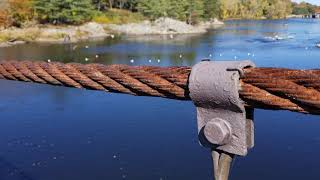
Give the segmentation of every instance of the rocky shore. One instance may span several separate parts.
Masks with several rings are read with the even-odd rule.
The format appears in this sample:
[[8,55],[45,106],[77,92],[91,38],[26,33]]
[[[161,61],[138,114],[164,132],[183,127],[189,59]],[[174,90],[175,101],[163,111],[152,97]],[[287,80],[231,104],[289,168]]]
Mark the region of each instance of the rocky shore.
[[68,26],[38,25],[26,28],[11,28],[0,30],[0,47],[5,47],[30,42],[57,43],[73,43],[86,40],[91,40],[104,39],[108,37],[114,38],[114,34],[141,35],[165,35],[188,34],[193,34],[206,33],[208,29],[215,28],[222,26],[224,23],[215,19],[208,22],[203,22],[195,26],[190,25],[180,21],[168,18],[160,18],[154,22],[148,21],[144,21],[140,23],[133,23],[120,25],[110,24],[100,24],[92,22],[79,26]]
[[73,43],[85,40],[90,40],[103,39],[111,35],[104,29],[103,25],[92,22],[79,26],[44,26],[38,25],[34,27],[24,28],[11,28],[0,31],[0,47],[5,47],[23,43],[32,42],[56,43]]
[[121,33],[129,35],[161,35],[182,34],[193,34],[206,33],[209,28],[215,28],[223,25],[224,23],[215,19],[209,22],[205,22],[198,24],[200,25],[193,26],[183,22],[169,18],[160,18],[153,22],[149,21],[145,21],[141,23],[134,23],[119,25],[112,24],[107,27],[108,28],[112,31],[117,33]]

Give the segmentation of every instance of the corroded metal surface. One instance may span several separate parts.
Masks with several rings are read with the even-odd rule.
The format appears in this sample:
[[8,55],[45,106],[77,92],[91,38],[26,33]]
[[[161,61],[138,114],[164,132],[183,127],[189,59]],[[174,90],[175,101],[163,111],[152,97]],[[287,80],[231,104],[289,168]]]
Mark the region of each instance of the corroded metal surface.
[[250,61],[204,61],[193,66],[189,79],[189,86],[190,96],[197,109],[197,117],[199,138],[201,143],[206,146],[227,152],[233,154],[244,156],[247,154],[250,145],[246,142],[251,142],[253,137],[249,136],[247,132],[253,131],[251,127],[247,126],[251,120],[247,120],[245,108],[243,101],[239,97],[240,82],[240,77],[244,75],[243,68],[250,68],[256,66]]

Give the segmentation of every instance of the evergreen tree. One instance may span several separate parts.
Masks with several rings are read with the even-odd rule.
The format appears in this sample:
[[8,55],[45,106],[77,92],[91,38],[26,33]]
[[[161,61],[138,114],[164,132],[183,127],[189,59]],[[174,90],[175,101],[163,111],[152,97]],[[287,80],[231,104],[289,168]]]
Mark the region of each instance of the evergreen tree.
[[155,19],[161,17],[168,17],[171,7],[170,6],[170,0],[139,0],[138,3],[138,7],[137,5],[138,10],[144,14],[152,19]]
[[138,1],[137,3],[137,0],[128,0],[126,4],[126,8],[130,10],[131,11],[136,11]]
[[207,19],[215,18],[219,17],[219,4],[218,0],[204,0],[204,18]]
[[92,3],[91,0],[34,0],[34,8],[37,15],[37,16],[41,22],[47,23],[47,22],[55,24],[63,23],[72,24],[78,24],[91,20],[93,15],[93,10],[94,8]]
[[201,19],[203,16],[204,10],[203,12],[204,7],[203,0],[189,0],[188,4],[187,13],[188,19],[187,17],[187,22],[190,24],[194,24],[198,23],[199,19]]
[[168,14],[169,18],[170,17],[184,21],[186,21],[188,10],[188,0],[171,0],[170,3],[170,8]]
[[104,0],[92,0],[92,4],[93,4],[96,10],[101,11],[105,10],[107,5],[107,2]]

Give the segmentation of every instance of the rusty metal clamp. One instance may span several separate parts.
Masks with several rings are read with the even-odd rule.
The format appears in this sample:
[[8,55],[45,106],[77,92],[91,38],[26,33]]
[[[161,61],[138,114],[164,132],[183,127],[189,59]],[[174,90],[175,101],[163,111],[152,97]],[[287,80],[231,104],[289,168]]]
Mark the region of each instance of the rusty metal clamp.
[[243,69],[256,66],[250,61],[239,61],[235,62],[229,61],[217,61],[213,62],[205,60],[195,65],[192,69],[189,79],[189,86],[190,96],[197,108],[198,137],[203,146],[211,148],[214,167],[214,176],[216,180],[226,180],[228,179],[231,162],[235,155],[245,156],[248,152],[248,150],[254,146],[254,136],[253,113],[253,109],[245,108],[244,103],[239,97],[240,83],[240,79],[244,74]]
[[190,96],[197,108],[197,116],[199,139],[202,145],[208,147],[223,151],[228,153],[243,156],[247,155],[248,150],[254,146],[253,141],[254,137],[253,132],[253,117],[247,117],[253,115],[253,113],[249,108],[247,114],[243,101],[239,98],[240,82],[240,77],[243,76],[243,69],[249,67],[254,67],[255,65],[250,61],[203,61],[193,66],[189,80],[189,84]]

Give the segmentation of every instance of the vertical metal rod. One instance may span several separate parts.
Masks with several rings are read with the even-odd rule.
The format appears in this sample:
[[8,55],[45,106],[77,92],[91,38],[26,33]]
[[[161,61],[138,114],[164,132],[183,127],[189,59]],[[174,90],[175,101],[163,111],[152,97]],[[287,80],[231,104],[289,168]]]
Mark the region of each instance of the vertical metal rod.
[[219,172],[218,174],[219,169],[219,165],[220,153],[214,150],[212,150],[211,153],[212,153],[213,167],[213,173],[214,179],[218,179],[218,176]]
[[217,180],[228,180],[230,171],[230,169],[234,156],[234,155],[227,154],[227,153],[215,150],[212,150],[211,154],[212,154],[213,163],[213,167],[214,179]]

